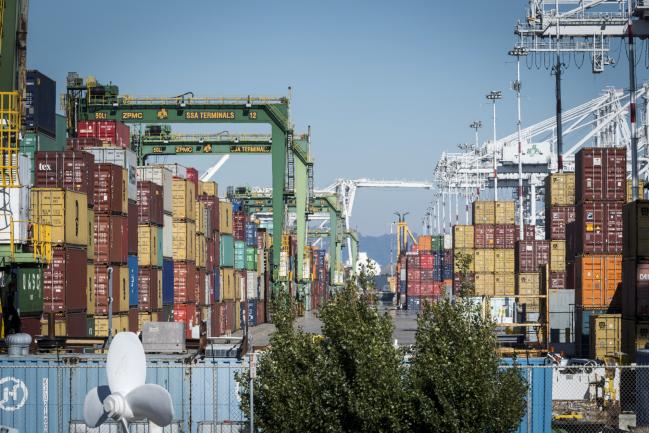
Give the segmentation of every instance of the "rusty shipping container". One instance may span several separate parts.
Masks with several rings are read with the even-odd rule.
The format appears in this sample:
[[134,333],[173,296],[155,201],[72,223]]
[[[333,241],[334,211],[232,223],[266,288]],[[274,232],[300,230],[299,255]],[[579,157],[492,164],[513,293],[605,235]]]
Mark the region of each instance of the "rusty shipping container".
[[612,255],[597,255],[577,256],[575,263],[575,300],[576,304],[585,308],[621,308],[622,304],[621,300],[622,292],[621,288],[622,278],[622,262],[621,255]]
[[138,267],[138,306],[141,311],[149,311],[156,310],[162,307],[162,270],[156,268],[146,267]]
[[92,207],[94,202],[94,175],[95,167],[94,156],[86,152],[78,151],[64,151],[60,152],[50,151],[40,151],[35,153],[34,158],[34,187],[57,188],[61,188],[86,194],[88,202],[88,206]]
[[[479,249],[494,248],[496,240],[495,241],[496,233],[496,226],[492,224],[482,224],[474,226],[474,244],[473,248]],[[236,222],[235,227],[236,229]]]
[[122,122],[110,120],[80,120],[77,126],[77,135],[81,138],[95,138],[100,140],[102,144],[107,144],[116,146],[125,149],[130,148],[130,128]]
[[209,223],[212,233],[208,234],[212,235],[219,230],[219,201],[218,197],[202,194],[198,196],[198,201],[202,202],[209,211],[209,216],[210,220]]
[[150,181],[137,181],[137,218],[138,224],[143,225],[151,224],[159,226],[163,226],[163,217],[164,213],[163,206],[163,192],[162,187]]
[[586,254],[621,254],[623,247],[623,229],[622,202],[584,202],[576,206],[576,223],[575,255]]
[[516,273],[529,273],[538,272],[540,266],[548,264],[550,248],[549,241],[541,240],[537,240],[533,241],[518,241],[515,248],[516,264]]
[[70,311],[85,311],[87,305],[86,292],[87,276],[87,258],[85,248],[64,247],[53,247],[52,252],[52,261],[43,270],[43,311],[47,313],[52,312],[56,313]]
[[110,213],[121,213],[126,214],[128,211],[128,181],[126,169],[114,164],[106,163],[96,164],[94,176],[94,190],[95,212]]
[[645,258],[649,258],[649,201],[645,200],[638,200],[638,201],[626,204],[623,209],[623,255],[625,259]]
[[73,150],[77,151],[89,147],[101,147],[103,142],[99,139],[94,137],[76,137],[74,138],[67,138],[66,142],[68,150]]
[[174,261],[174,302],[182,303],[191,302],[196,302],[196,279],[195,275],[196,271],[196,266],[194,262],[182,262]]
[[127,312],[129,308],[129,278],[127,266],[111,265],[113,269],[113,283],[110,289],[108,285],[108,269],[109,265],[99,264],[95,264],[95,314],[108,314],[108,299],[109,293],[112,294],[113,300],[112,309],[114,313]]
[[574,206],[553,206],[546,209],[545,228],[546,234],[546,238],[552,240],[562,240],[566,239],[566,225],[576,220],[576,210]]
[[118,215],[96,214],[94,228],[95,258],[95,263],[108,263],[123,264],[127,262],[128,254],[128,220],[126,216],[122,215]]
[[575,155],[576,175],[576,202],[581,203],[587,201],[611,201],[624,202],[626,198],[626,178],[627,174],[626,157],[626,148],[610,148],[583,148]]

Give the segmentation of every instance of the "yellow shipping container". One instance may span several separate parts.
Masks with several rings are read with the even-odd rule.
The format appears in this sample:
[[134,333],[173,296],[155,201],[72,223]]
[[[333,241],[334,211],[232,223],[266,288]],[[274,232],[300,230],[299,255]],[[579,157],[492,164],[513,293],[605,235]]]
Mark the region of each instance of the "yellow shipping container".
[[495,277],[494,273],[475,273],[475,296],[494,296],[495,292]]
[[515,270],[515,249],[496,249],[494,255],[494,272],[499,273],[510,273],[513,277]]
[[199,194],[203,195],[203,194],[211,196],[216,196],[218,192],[217,185],[217,183],[212,181],[205,182],[203,181],[199,181]]
[[[55,337],[67,337],[67,329],[66,322],[64,318],[56,318],[54,323],[54,327]],[[48,323],[48,318],[43,318],[40,322],[40,334],[44,336],[49,336]]]
[[475,273],[485,272],[489,272],[491,273],[495,272],[495,249],[475,249],[474,258],[475,263],[474,268]]
[[196,201],[195,206],[195,216],[196,232],[199,233],[204,234],[207,232],[205,214],[205,203],[203,202]]
[[[138,266],[159,266],[158,259],[158,238],[159,228],[156,226],[142,225],[138,225]],[[177,222],[173,222],[174,226]]]
[[591,358],[602,360],[607,356],[615,356],[620,354],[621,350],[621,314],[600,314],[590,316],[590,354]]
[[172,210],[173,218],[177,220],[195,220],[195,184],[185,179],[173,179],[172,194]]
[[138,315],[138,330],[142,330],[144,326],[144,324],[152,321],[151,318],[151,313],[149,312],[139,312]]
[[564,272],[566,269],[566,244],[565,240],[556,240],[550,242],[550,271],[557,272]]
[[119,287],[120,293],[119,298],[113,300],[113,308],[120,312],[128,312],[129,306],[129,277],[128,266],[120,266],[112,265],[114,274],[113,278],[119,278]]
[[225,201],[219,201],[219,230],[221,234],[232,234],[233,221],[232,216],[232,203]]
[[[128,331],[128,314],[121,313],[123,314],[116,314],[112,316],[112,335],[115,335],[119,332],[124,332]],[[94,316],[95,324],[95,336],[100,337],[108,337],[108,332],[109,324],[107,315],[100,315]]]
[[461,249],[453,249],[454,259],[454,273],[460,272],[459,263],[457,259],[458,254],[468,255],[471,259],[469,266],[468,272],[475,272],[475,263],[474,248],[463,248]]
[[206,268],[206,239],[203,234],[197,234],[196,238],[195,247],[196,248],[195,255],[196,268]]
[[514,201],[496,201],[495,204],[495,224],[515,224],[515,217],[516,207]]
[[30,199],[30,220],[36,224],[51,225],[51,242],[58,245],[65,244],[84,246],[88,245],[88,223],[87,198],[85,194],[79,193],[58,188],[36,188],[31,190]]
[[87,254],[87,260],[93,260],[94,256],[94,212],[92,209],[88,209],[88,231]]
[[494,277],[494,296],[499,297],[509,297],[515,295],[516,279],[514,272],[503,273],[497,272]]
[[540,287],[540,273],[519,273],[517,276],[517,281],[516,294],[522,296],[517,299],[519,303],[526,304],[526,310],[529,312],[538,312],[540,305],[540,298],[537,297],[544,293]]
[[240,329],[241,329],[241,325],[240,316],[242,315],[236,313],[240,311],[240,301],[237,300],[235,303],[235,321],[234,328],[232,331],[236,331]]
[[195,224],[192,222],[183,222],[173,221],[173,233],[172,244],[173,250],[172,252],[174,260],[185,261],[191,261],[195,260],[195,247],[196,237]]
[[87,309],[87,315],[94,315],[95,311],[96,304],[95,293],[95,268],[94,264],[89,263],[87,266],[87,285],[86,289]]
[[[626,183],[626,202],[628,203],[632,201],[632,182],[629,178]],[[640,179],[638,179],[638,196],[641,200],[643,198],[644,184],[644,180]]]
[[567,206],[575,204],[575,173],[554,173],[545,178],[545,200],[546,208],[555,205]]
[[453,228],[453,249],[466,248],[474,248],[474,225],[455,225]]
[[151,322],[155,322],[159,321],[160,317],[160,315],[159,311],[153,311],[149,314],[151,314]]
[[235,300],[235,284],[234,269],[230,268],[220,268],[221,290],[220,292],[222,300]]
[[492,201],[477,200],[473,202],[473,224],[495,224],[495,203],[496,202]]

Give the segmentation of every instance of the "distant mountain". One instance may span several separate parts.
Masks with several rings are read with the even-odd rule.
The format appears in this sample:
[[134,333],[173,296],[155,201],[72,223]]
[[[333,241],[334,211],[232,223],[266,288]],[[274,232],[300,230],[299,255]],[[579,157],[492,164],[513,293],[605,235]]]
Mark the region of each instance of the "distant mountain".
[[[374,236],[366,236],[360,235],[359,242],[359,251],[366,252],[370,258],[376,261],[381,266],[382,270],[387,271],[390,260],[390,247],[394,248],[395,239],[394,235],[384,234],[386,235]],[[393,250],[392,255],[396,254]]]

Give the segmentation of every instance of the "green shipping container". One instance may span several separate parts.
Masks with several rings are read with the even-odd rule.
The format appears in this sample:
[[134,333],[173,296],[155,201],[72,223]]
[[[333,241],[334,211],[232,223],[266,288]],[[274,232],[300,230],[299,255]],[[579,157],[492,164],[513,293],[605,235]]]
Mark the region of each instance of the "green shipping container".
[[432,236],[432,251],[442,251],[444,248],[444,239],[443,235],[434,235],[436,236]]
[[237,270],[242,270],[246,268],[246,247],[244,241],[234,241],[234,268]]
[[251,271],[255,271],[257,267],[257,249],[254,247],[246,246],[245,249],[245,269]]
[[234,244],[232,235],[228,235],[222,234],[220,237],[220,267],[234,267]]
[[15,307],[21,315],[32,313],[40,313],[43,309],[43,272],[41,268],[19,268],[17,272],[17,294]]

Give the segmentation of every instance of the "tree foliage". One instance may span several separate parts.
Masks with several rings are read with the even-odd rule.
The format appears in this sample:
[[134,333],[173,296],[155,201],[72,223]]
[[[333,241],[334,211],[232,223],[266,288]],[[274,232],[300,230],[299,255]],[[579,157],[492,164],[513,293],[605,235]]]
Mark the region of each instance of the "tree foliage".
[[[479,309],[467,301],[452,302],[447,299],[426,308],[418,319],[418,330],[409,363],[404,362],[404,352],[392,345],[393,324],[390,317],[379,312],[357,286],[349,285],[331,299],[320,312],[323,325],[322,336],[309,335],[294,326],[295,306],[286,294],[274,300],[273,319],[278,329],[271,337],[271,347],[258,361],[257,378],[254,382],[255,422],[260,431],[267,433],[318,432],[510,432],[516,427],[523,412],[525,386],[517,368],[501,369],[492,323],[479,314]],[[246,373],[237,377],[242,389],[242,409],[249,414],[249,379]]]

